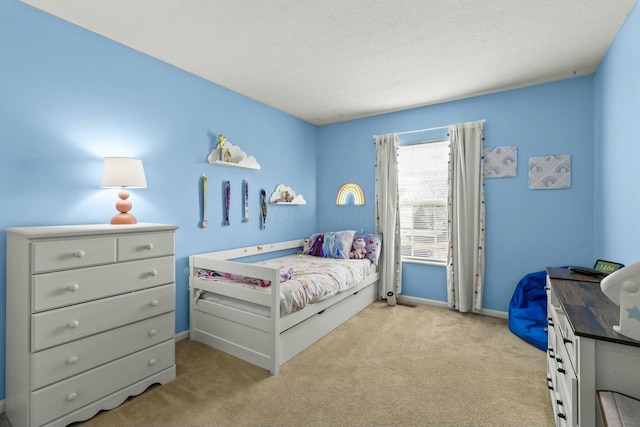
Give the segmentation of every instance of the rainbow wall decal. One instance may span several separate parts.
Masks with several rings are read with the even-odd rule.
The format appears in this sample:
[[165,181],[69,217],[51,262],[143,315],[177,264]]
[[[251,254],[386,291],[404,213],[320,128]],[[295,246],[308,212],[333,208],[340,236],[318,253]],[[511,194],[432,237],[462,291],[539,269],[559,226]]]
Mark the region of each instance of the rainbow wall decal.
[[339,189],[336,200],[336,204],[341,206],[347,204],[351,197],[354,205],[365,205],[365,199],[364,194],[361,188],[358,184],[352,183],[345,184]]

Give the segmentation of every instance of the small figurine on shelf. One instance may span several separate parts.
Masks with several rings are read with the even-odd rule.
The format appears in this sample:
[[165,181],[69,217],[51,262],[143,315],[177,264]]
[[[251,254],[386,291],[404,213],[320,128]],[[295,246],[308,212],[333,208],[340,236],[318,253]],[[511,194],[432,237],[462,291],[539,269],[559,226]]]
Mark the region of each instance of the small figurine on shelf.
[[275,200],[276,203],[291,203],[295,196],[295,194],[293,191],[285,190],[280,193],[280,197]]
[[[218,136],[218,141],[219,141],[218,145],[220,158],[219,160],[221,161],[225,159],[223,159],[223,154],[225,143],[227,142],[227,138],[224,135],[220,134]],[[229,151],[227,148],[227,152]]]

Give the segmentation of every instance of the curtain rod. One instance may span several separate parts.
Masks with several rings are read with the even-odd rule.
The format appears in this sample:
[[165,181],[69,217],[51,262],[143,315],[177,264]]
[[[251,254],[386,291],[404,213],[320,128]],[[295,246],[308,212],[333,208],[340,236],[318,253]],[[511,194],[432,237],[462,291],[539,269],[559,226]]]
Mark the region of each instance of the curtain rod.
[[432,131],[437,130],[443,129],[447,129],[449,127],[448,125],[446,126],[435,127],[429,128],[421,129],[409,131],[401,132],[396,133],[399,135],[401,135],[415,133]]
[[[429,128],[422,129],[409,131],[400,132],[396,132],[397,135],[402,135],[414,133],[425,132],[431,131],[435,130],[446,129],[448,128],[448,124],[447,126],[444,126]],[[381,135],[374,135],[373,137],[374,139]]]
[[[447,129],[450,125],[445,125],[447,126],[442,126],[429,128],[414,130],[401,132],[397,132],[397,135],[402,135],[414,133],[425,132],[443,129]],[[487,120],[484,119],[476,121],[477,122],[483,123]],[[376,137],[380,135],[375,135],[372,137]],[[466,122],[469,123],[475,123],[473,122]],[[463,123],[461,124],[465,124],[467,123]]]

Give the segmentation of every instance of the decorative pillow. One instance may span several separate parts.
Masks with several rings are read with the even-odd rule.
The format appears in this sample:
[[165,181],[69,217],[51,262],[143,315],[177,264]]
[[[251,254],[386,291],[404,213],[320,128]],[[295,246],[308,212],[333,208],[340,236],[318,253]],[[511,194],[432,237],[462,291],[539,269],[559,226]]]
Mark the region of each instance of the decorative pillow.
[[309,254],[315,256],[331,258],[349,259],[349,254],[351,250],[356,230],[345,230],[343,231],[320,233],[316,233],[310,236],[311,244],[311,248]]
[[372,233],[368,234],[354,235],[354,240],[360,238],[364,239],[366,246],[366,253],[365,257],[371,261],[374,265],[378,265],[379,258],[381,249],[382,233]]
[[342,231],[325,233],[325,239],[323,249],[326,257],[332,258],[349,259],[349,254],[351,250],[356,230],[346,230]]

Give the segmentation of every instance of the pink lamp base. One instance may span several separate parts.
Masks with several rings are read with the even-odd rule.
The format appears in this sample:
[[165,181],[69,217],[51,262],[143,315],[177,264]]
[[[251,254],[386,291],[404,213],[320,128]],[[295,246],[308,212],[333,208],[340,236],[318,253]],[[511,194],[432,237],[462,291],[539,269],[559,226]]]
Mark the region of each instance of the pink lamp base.
[[119,213],[114,216],[111,220],[111,224],[136,224],[137,222],[136,218],[132,215],[128,213]]
[[132,215],[128,213],[132,206],[131,202],[128,200],[129,194],[124,187],[118,194],[120,198],[116,204],[116,208],[120,213],[115,215],[111,220],[111,224],[136,224],[137,222],[136,218]]

